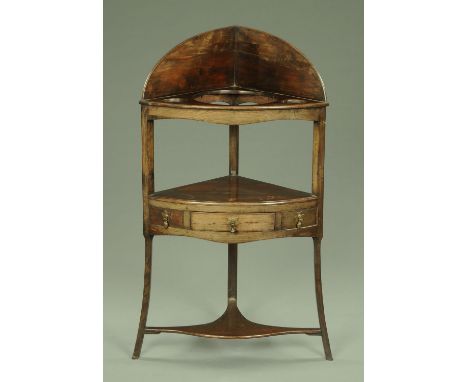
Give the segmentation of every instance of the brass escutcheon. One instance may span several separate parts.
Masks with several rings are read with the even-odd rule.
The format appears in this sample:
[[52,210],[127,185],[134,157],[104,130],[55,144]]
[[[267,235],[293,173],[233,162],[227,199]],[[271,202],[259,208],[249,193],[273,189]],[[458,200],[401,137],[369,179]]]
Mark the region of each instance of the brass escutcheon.
[[296,228],[298,228],[298,229],[302,227],[302,223],[303,223],[304,216],[303,212],[298,212],[297,215],[296,220],[297,218]]
[[165,210],[161,213],[163,220],[163,225],[166,230],[169,226],[169,215],[167,211]]
[[233,218],[229,218],[228,223],[230,228],[230,232],[232,233],[236,233],[237,231],[237,224],[238,218],[236,217],[231,217]]

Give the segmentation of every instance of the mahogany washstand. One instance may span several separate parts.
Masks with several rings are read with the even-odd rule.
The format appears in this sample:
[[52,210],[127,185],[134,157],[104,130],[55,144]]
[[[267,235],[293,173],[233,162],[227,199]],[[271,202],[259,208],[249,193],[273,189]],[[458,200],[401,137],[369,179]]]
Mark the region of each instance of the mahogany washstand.
[[[323,83],[316,69],[301,53],[284,41],[267,33],[243,27],[232,26],[203,33],[180,43],[159,61],[147,78],[140,103],[141,107],[143,188],[143,226],[145,241],[145,264],[142,309],[133,358],[139,358],[145,334],[176,333],[215,338],[240,339],[289,334],[303,334],[321,336],[327,361],[332,359],[324,311],[321,277],[321,256],[320,252],[323,227],[325,112],[327,105]],[[272,326],[255,323],[245,318],[237,308],[237,243],[284,237],[312,237],[314,245],[315,288],[319,321],[319,328],[304,328]],[[154,235],[181,235],[228,244],[228,299],[226,312],[212,323],[188,326],[158,327],[147,326],[152,264],[152,242]],[[158,192],[154,191],[154,120],[178,118],[202,121],[229,126],[229,175],[222,177]],[[239,176],[239,126],[274,120],[313,120],[312,193],[300,191]]]

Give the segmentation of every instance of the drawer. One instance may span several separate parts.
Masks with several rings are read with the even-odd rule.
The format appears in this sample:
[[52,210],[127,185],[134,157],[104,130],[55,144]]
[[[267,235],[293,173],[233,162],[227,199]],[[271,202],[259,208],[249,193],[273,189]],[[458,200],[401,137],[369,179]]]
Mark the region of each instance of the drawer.
[[311,208],[309,209],[297,210],[282,212],[281,215],[281,229],[293,229],[311,227],[317,224],[317,208]]
[[274,231],[275,213],[257,213],[245,214],[217,213],[193,212],[191,215],[191,226],[192,230],[203,231],[230,232],[255,232]]
[[167,227],[180,228],[184,228],[184,211],[179,210],[165,209],[152,207],[150,210],[150,221],[152,225],[165,226],[165,220],[167,223]]

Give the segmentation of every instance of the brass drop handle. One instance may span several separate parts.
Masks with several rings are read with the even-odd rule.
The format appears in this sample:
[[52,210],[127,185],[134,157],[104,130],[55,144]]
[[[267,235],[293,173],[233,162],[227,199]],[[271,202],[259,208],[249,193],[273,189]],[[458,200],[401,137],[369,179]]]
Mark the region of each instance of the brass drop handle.
[[298,212],[297,215],[297,219],[296,228],[301,228],[303,223],[304,215],[302,212]]
[[228,221],[229,226],[230,228],[230,232],[232,233],[236,233],[237,231],[237,218],[230,218]]
[[169,226],[169,215],[167,211],[165,209],[162,213],[163,223],[164,228],[167,229]]

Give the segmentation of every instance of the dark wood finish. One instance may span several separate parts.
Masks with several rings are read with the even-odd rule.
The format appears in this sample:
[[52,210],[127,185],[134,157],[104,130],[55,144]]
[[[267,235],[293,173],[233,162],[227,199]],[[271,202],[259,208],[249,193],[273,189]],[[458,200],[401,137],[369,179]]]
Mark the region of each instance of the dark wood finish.
[[237,273],[238,251],[238,244],[228,244],[228,306],[237,305]]
[[174,188],[153,193],[148,197],[153,201],[162,201],[186,203],[237,204],[262,204],[266,205],[318,200],[317,196],[304,192],[277,185],[240,176],[232,175],[234,176],[226,176]]
[[[210,324],[197,328],[198,333],[203,333],[203,329],[205,329],[205,333],[210,333],[210,328],[212,333],[217,331],[226,334],[230,332],[231,336],[236,334],[232,332],[232,328],[238,328],[242,326],[238,323],[234,324],[239,315],[234,314],[238,312],[241,315],[237,307],[237,276],[238,254],[238,243],[228,243],[228,283],[227,287],[228,291],[228,298],[227,307],[225,313],[211,325]],[[229,125],[229,176],[237,176],[239,172],[239,125]],[[238,231],[240,227],[236,227]]]
[[248,28],[235,26],[215,30],[198,35],[183,42],[168,53],[153,69],[146,81],[140,103],[147,108],[147,115],[153,119],[166,119],[171,118],[190,119],[219,124],[237,125],[276,120],[317,120],[320,114],[320,110],[328,105],[322,81],[319,74],[310,62],[298,51],[285,41],[266,33]]
[[[225,89],[211,90],[193,93],[189,93],[175,97],[165,97],[150,99],[141,99],[140,104],[148,106],[156,106],[179,109],[191,109],[208,110],[212,111],[216,110],[243,111],[270,110],[284,110],[293,109],[297,111],[298,109],[311,108],[317,109],[328,105],[326,101],[317,101],[306,98],[279,94],[263,91],[241,88],[223,88]],[[160,118],[161,116],[155,115]]]
[[325,101],[325,95],[321,78],[311,63],[299,51],[283,40],[264,32],[244,27],[232,26],[203,33],[186,40],[167,53],[156,65],[148,76],[143,93],[143,99],[153,99],[168,96],[229,88],[243,88],[267,91],[312,99],[318,101]]
[[168,95],[220,88],[233,83],[234,69],[234,56],[233,52],[235,31],[233,28],[223,28],[209,32],[203,33],[186,40],[178,45],[164,56],[154,67],[145,84],[143,98],[150,99]]
[[195,336],[211,338],[236,339],[246,339],[291,334],[321,335],[321,328],[300,328],[272,326],[255,323],[245,318],[239,310],[236,304],[232,301],[227,307],[225,312],[217,319],[211,323],[205,324],[185,326],[163,327],[146,327],[145,334],[173,333],[186,334]]
[[303,97],[319,101],[325,100],[325,95],[321,78],[311,63],[299,51],[283,40],[267,33],[248,28],[238,27],[237,34],[236,80],[239,86],[249,88]]
[[[321,78],[311,63],[299,52],[285,41],[264,32],[242,27],[228,27],[200,34],[181,43],[162,58],[147,78],[141,101],[143,220],[143,231],[145,239],[145,265],[143,298],[138,331],[133,358],[140,357],[144,334],[177,333],[213,338],[239,339],[292,334],[318,335],[322,337],[326,360],[332,360],[324,310],[321,274],[321,241],[323,229],[325,121],[326,96]],[[237,279],[238,243],[284,237],[312,237],[314,241],[314,271],[317,306],[320,328],[297,328],[262,325],[246,319],[237,306]],[[150,296],[152,248],[153,235],[185,236],[214,241],[228,244],[227,308],[223,314],[213,322],[198,325],[157,327],[146,325]],[[218,124],[229,125],[229,168],[227,176],[156,192],[154,188],[154,119],[190,119]],[[313,120],[312,193],[304,192],[239,176],[239,126],[273,120]]]

